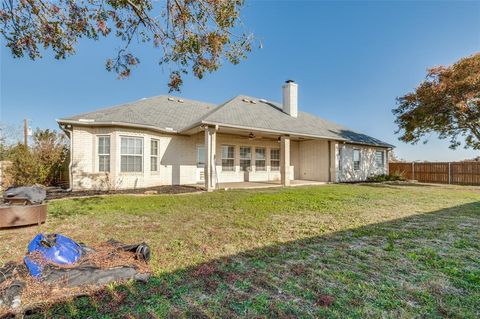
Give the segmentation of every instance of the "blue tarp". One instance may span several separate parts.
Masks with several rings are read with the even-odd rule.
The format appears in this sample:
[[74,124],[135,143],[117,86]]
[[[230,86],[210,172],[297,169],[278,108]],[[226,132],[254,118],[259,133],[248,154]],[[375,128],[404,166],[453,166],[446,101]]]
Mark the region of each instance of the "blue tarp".
[[[53,234],[45,235],[41,233],[35,236],[28,246],[28,253],[40,252],[44,260],[48,262],[52,262],[59,265],[66,265],[73,264],[81,258],[83,252],[83,248],[73,240],[65,236],[58,234]],[[24,260],[26,265],[31,275],[35,277],[41,276],[43,268],[42,264],[36,260],[33,260],[25,255]]]

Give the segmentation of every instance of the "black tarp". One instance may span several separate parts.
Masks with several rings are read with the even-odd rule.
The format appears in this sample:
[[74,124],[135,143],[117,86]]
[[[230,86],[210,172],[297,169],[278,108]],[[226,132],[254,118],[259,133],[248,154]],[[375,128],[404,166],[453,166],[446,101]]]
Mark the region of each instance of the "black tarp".
[[20,187],[16,187],[7,189],[4,194],[4,200],[7,201],[10,199],[24,199],[28,201],[32,204],[41,204],[45,200],[46,196],[46,191],[43,187],[37,186],[24,186]]

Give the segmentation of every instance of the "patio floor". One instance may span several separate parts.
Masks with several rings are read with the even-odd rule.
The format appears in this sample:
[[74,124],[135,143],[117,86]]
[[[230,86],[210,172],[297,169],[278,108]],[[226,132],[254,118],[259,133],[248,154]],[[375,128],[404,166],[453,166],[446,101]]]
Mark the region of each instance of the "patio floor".
[[[265,188],[278,187],[282,187],[280,181],[272,181],[268,182],[239,182],[223,183],[219,183],[218,189],[228,190],[229,189],[246,189]],[[320,185],[324,185],[328,183],[324,182],[313,181],[303,180],[291,180],[290,183],[293,187],[297,186]]]

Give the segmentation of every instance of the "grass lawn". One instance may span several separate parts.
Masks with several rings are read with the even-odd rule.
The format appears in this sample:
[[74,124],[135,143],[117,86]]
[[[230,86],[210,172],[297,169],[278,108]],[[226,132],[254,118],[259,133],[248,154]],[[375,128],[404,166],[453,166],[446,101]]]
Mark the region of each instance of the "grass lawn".
[[50,203],[48,223],[39,227],[0,231],[0,264],[10,260],[20,260],[30,239],[39,231],[58,232],[89,244],[114,238],[129,243],[144,240],[152,246],[154,277],[146,284],[129,283],[110,287],[90,297],[83,297],[47,307],[41,313],[26,317],[103,318],[223,317],[324,318],[402,318],[421,317],[478,318],[480,314],[480,187],[365,184],[233,191],[170,196],[116,196],[55,201]]

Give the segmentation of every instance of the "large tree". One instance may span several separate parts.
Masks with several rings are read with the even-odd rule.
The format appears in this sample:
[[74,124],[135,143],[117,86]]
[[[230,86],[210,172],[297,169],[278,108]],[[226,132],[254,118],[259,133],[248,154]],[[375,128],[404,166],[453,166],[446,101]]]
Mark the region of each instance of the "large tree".
[[163,1],[141,0],[4,0],[0,13],[1,33],[14,56],[35,59],[42,57],[42,49],[51,48],[57,59],[62,59],[75,53],[75,47],[79,39],[83,37],[97,40],[102,37],[113,35],[122,40],[123,44],[114,57],[106,61],[106,69],[117,73],[120,78],[128,77],[133,67],[141,61],[130,50],[132,41],[152,44],[159,49],[159,63],[168,66],[170,73],[169,90],[178,90],[182,84],[182,75],[191,72],[198,78],[202,78],[205,73],[217,70],[225,59],[236,65],[251,50],[252,36],[243,32],[239,32],[237,28],[240,22],[240,11],[244,4],[242,0],[167,0]]
[[397,106],[393,111],[399,128],[397,132],[401,134],[400,140],[414,144],[418,142],[427,135],[434,132],[438,134],[441,139],[450,139],[450,148],[455,149],[463,143],[465,147],[480,150],[480,52],[471,56],[462,59],[449,67],[440,66],[429,69],[425,80],[412,92],[397,98]]

